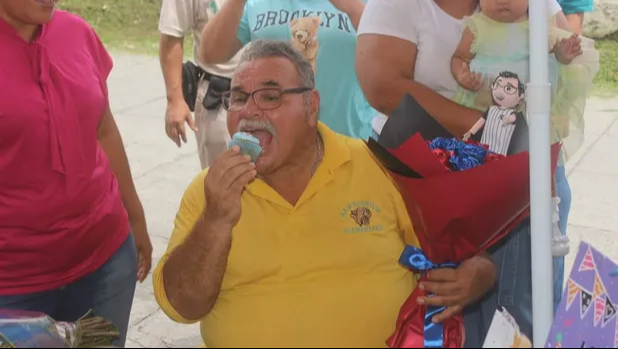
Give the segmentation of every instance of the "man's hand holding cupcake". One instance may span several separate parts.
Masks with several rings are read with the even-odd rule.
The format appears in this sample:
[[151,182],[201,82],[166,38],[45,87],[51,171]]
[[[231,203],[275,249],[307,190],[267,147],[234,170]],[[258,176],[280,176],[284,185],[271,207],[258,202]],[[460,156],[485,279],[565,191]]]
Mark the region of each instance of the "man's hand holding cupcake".
[[246,185],[250,183],[256,176],[255,164],[252,160],[251,155],[241,151],[240,145],[232,145],[230,149],[220,155],[211,166],[205,179],[205,193],[207,200],[204,215],[204,219],[214,225],[226,229],[230,229],[236,225],[240,217],[241,209],[240,197]]

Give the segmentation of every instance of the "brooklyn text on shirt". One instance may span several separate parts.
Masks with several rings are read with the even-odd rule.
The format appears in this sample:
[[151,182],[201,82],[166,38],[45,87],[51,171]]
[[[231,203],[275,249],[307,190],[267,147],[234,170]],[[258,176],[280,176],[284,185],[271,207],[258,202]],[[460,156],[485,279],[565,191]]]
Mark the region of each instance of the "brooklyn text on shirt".
[[350,33],[354,33],[354,29],[347,15],[343,13],[337,13],[320,11],[302,10],[297,10],[292,12],[287,10],[282,9],[278,11],[268,11],[255,15],[255,25],[252,31],[255,32],[268,27],[275,26],[286,25],[296,19],[300,18],[315,17],[319,17],[321,21],[320,27],[327,28],[333,28]]
[[353,201],[340,210],[340,216],[344,223],[343,233],[355,233],[378,232],[382,230],[383,226],[380,224],[372,224],[377,220],[376,216],[380,214],[381,208],[377,205],[369,201]]

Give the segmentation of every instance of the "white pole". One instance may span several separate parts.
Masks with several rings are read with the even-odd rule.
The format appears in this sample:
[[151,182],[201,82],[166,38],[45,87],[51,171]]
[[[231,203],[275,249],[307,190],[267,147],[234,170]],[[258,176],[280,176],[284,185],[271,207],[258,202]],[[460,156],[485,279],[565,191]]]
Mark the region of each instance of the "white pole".
[[527,108],[530,138],[530,164],[532,251],[533,339],[535,348],[543,348],[551,328],[553,317],[553,271],[551,247],[551,212],[551,202],[550,131],[551,88],[549,82],[548,51],[548,0],[529,0],[530,40],[530,82],[527,89]]

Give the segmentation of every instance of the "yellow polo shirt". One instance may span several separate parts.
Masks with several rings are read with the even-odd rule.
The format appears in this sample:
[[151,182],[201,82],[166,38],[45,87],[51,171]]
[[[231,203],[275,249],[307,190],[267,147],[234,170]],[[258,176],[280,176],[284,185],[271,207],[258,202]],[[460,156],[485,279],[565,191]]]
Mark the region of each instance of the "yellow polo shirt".
[[[385,341],[393,333],[399,309],[415,286],[415,276],[397,262],[406,242],[418,246],[417,241],[400,195],[384,171],[375,161],[364,142],[336,134],[320,123],[319,131],[324,140],[325,152],[323,160],[298,203],[294,207],[262,181],[256,180],[241,194],[242,216],[233,231],[232,245],[219,297],[213,309],[201,322],[201,333],[207,347],[385,347]],[[204,183],[206,169],[190,184],[183,197],[167,252],[155,270],[153,279],[156,298],[163,311],[174,321],[187,323],[168,302],[163,284],[162,269],[171,251],[185,240],[205,206]]]

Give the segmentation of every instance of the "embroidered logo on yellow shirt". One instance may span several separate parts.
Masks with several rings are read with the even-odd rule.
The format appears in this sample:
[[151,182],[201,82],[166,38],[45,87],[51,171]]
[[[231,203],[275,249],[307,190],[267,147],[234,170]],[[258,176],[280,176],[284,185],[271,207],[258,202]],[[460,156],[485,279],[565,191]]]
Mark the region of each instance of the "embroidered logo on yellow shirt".
[[381,231],[384,227],[379,224],[372,224],[375,220],[375,216],[381,212],[380,207],[368,201],[354,201],[345,206],[340,213],[341,218],[345,219],[350,224],[342,229],[344,233],[359,233]]
[[350,215],[359,226],[369,226],[372,215],[372,213],[370,209],[365,207],[357,207],[350,212]]

